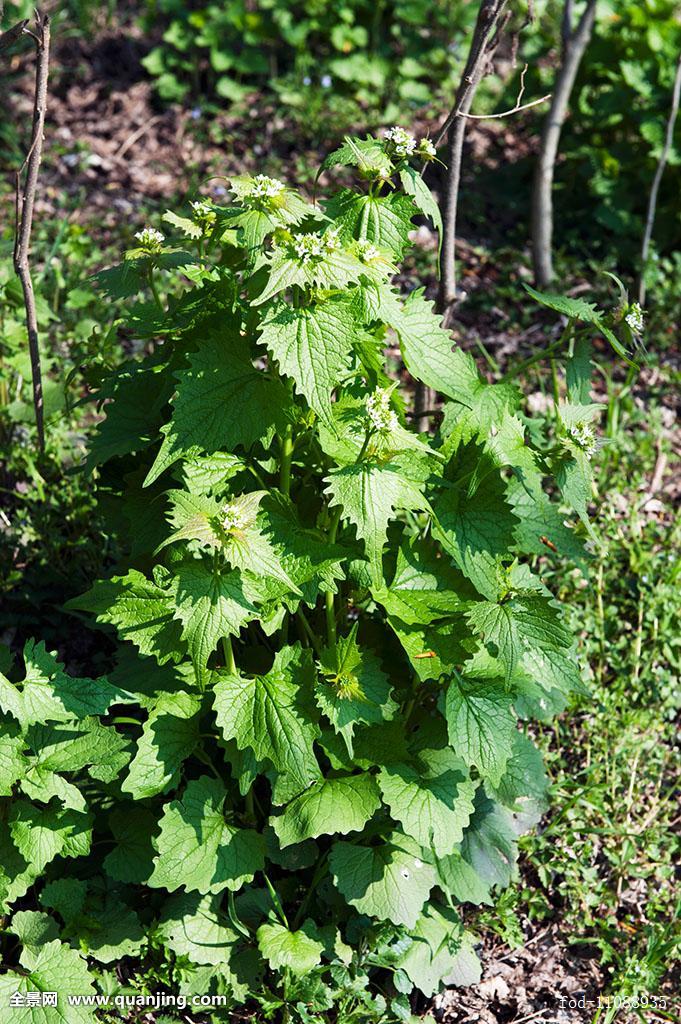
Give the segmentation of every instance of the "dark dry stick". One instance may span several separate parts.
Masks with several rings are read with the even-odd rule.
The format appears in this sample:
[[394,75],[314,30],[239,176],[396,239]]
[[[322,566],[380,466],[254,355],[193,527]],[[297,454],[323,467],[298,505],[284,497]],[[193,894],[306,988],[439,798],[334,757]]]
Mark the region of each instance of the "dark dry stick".
[[572,28],[573,7],[572,0],[566,0],[562,23],[563,53],[562,62],[556,78],[551,104],[542,131],[539,157],[536,169],[532,199],[532,246],[535,283],[540,287],[546,287],[553,278],[552,248],[553,222],[552,188],[559,141],[573,86],[581,60],[591,37],[596,13],[596,0],[589,0],[576,28]]
[[646,294],[645,277],[646,266],[655,217],[659,187],[673,142],[675,123],[677,118],[681,96],[681,54],[678,60],[672,93],[672,99],[669,117],[667,122],[665,143],[657,166],[651,189],[641,252],[641,274],[639,284],[638,300],[641,306],[644,306]]
[[[456,297],[456,227],[462,156],[467,118],[479,83],[487,69],[495,47],[502,16],[507,0],[481,0],[470,49],[453,107],[435,140],[437,146],[447,137],[447,175],[445,197],[442,210],[443,216],[442,244],[440,258],[440,277],[436,308],[440,314],[447,315]],[[414,402],[414,419],[417,430],[421,420],[434,403],[434,390],[418,381],[415,391]]]
[[[24,27],[23,32],[33,37],[36,48],[36,78],[31,143],[24,163],[16,174],[16,206],[17,220],[14,253],[14,266],[22,286],[25,308],[32,376],[34,405],[39,446],[44,451],[44,428],[43,397],[36,306],[30,267],[30,242],[34,207],[42,150],[47,97],[49,64],[50,26],[49,16],[36,12],[36,34]],[[21,177],[26,169],[26,179],[22,196]]]
[[488,68],[507,0],[481,0],[479,11],[468,57],[453,108],[438,136],[438,143],[447,136],[447,183],[443,214],[443,234],[440,267],[440,281],[437,305],[439,312],[444,314],[456,298],[456,228],[462,157],[467,118],[478,86]]

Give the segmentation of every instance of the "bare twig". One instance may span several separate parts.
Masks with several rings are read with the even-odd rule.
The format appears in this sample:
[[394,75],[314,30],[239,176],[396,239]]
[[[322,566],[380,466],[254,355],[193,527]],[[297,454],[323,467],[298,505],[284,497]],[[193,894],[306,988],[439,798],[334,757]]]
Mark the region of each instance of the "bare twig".
[[[14,266],[22,286],[25,308],[32,376],[34,405],[39,448],[44,451],[44,410],[36,306],[30,267],[30,245],[33,216],[43,142],[49,68],[50,18],[36,10],[36,33],[31,32],[24,26],[22,31],[34,39],[36,47],[36,77],[31,141],[27,155],[21,167],[16,173],[16,185],[15,206],[17,220],[14,250]],[[21,179],[25,169],[26,177],[22,194]]]
[[448,172],[446,193],[443,212],[443,234],[440,267],[440,283],[437,306],[440,312],[444,314],[456,299],[456,228],[462,157],[466,126],[466,117],[469,113],[478,85],[490,67],[492,56],[498,40],[500,26],[505,23],[504,14],[507,0],[481,0],[479,11],[468,57],[453,108],[438,136],[438,142],[447,136],[447,158]]
[[673,142],[674,130],[679,108],[681,96],[681,54],[678,61],[672,92],[672,98],[669,116],[667,121],[665,142],[658,163],[651,188],[641,252],[641,274],[639,282],[638,300],[640,305],[644,305],[646,296],[645,273],[655,217],[660,184]]
[[154,124],[161,120],[163,115],[156,115],[146,122],[127,137],[118,150],[114,154],[114,159],[121,159],[130,148],[136,142],[148,132]]
[[548,285],[553,277],[552,246],[553,220],[552,187],[560,137],[574,83],[581,60],[591,37],[596,13],[597,0],[589,0],[576,28],[572,29],[573,17],[573,0],[565,0],[562,25],[563,53],[561,65],[557,74],[550,108],[543,127],[532,198],[532,244],[535,282],[541,287]]
[[542,103],[551,98],[551,93],[522,105],[521,101],[525,90],[525,77],[529,66],[526,63],[521,73],[521,79],[519,92],[514,106],[508,110],[494,114],[483,114],[479,115],[458,111],[459,116],[473,120],[491,120],[504,118],[524,110],[529,109]]
[[[435,139],[436,147],[447,137],[447,179],[443,210],[442,243],[440,257],[440,278],[436,307],[439,313],[447,315],[456,297],[456,227],[462,156],[466,125],[465,115],[469,113],[477,87],[489,68],[501,27],[507,23],[503,13],[508,0],[481,0],[468,56],[452,109]],[[432,408],[434,401],[434,390],[419,381],[415,390],[414,409],[414,421],[417,428],[427,409]]]

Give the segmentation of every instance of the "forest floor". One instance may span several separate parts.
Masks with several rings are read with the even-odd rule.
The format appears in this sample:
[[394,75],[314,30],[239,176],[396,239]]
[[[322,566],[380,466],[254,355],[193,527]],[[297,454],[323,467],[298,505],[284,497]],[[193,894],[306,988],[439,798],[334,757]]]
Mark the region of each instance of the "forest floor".
[[[434,1000],[431,1010],[438,1022],[504,1024],[674,1020],[672,1001],[678,978],[651,971],[651,982],[670,1003],[662,1014],[646,1009],[644,1017],[624,1009],[615,1016],[598,1005],[599,996],[613,991],[613,977],[625,978],[635,960],[651,966],[650,942],[661,941],[671,917],[675,779],[678,769],[670,698],[664,686],[646,691],[661,674],[672,679],[679,657],[678,642],[667,654],[639,617],[639,639],[659,645],[658,658],[638,671],[637,716],[607,712],[608,690],[627,692],[632,644],[618,654],[616,671],[598,664],[603,650],[589,628],[595,598],[573,585],[574,612],[583,629],[582,648],[595,680],[594,708],[581,706],[573,712],[580,718],[569,765],[561,752],[561,732],[545,737],[556,803],[526,848],[514,904],[500,914],[501,925],[481,922],[482,980],[476,987],[449,990]],[[256,93],[237,115],[156,105],[151,84],[139,65],[143,43],[128,31],[106,32],[93,40],[67,39],[57,49],[58,72],[49,103],[46,158],[36,216],[39,221],[67,219],[81,223],[103,250],[123,248],[133,231],[159,216],[166,206],[199,189],[219,197],[226,183],[213,175],[267,171],[294,180],[301,170],[307,186],[324,152],[299,149],[298,130],[270,100]],[[659,621],[659,591],[639,583],[675,551],[674,520],[681,496],[680,441],[677,429],[679,361],[669,346],[622,397],[620,380],[595,398],[608,403],[621,396],[619,434],[609,440],[611,456],[605,470],[604,505],[611,504],[599,519],[611,547],[604,569],[606,582],[637,539],[642,559],[611,593],[600,628],[613,639],[631,623],[631,609],[645,592]],[[533,348],[545,335],[545,319],[523,320],[509,304],[481,301],[503,277],[506,283],[529,277],[526,255],[520,254],[510,278],[502,268],[508,257],[463,240],[460,246],[462,290],[469,295],[455,328],[463,344],[481,356],[481,368],[489,373]],[[572,854],[552,842],[551,824],[569,806],[584,807],[582,823],[571,826],[578,840],[609,820],[621,847],[617,803],[631,793],[630,756],[658,740],[670,756],[639,767],[639,849],[631,854],[632,869],[618,865],[606,841],[584,858],[582,874],[566,867]],[[606,780],[614,798],[611,818],[605,797],[594,809],[587,795],[601,784],[588,765],[600,731],[602,743],[626,741],[618,777]],[[506,125],[472,128],[469,143],[477,161],[497,161],[527,144]],[[408,288],[425,282],[432,291],[435,239],[425,226],[416,233],[423,254],[403,283]],[[16,115],[26,123],[33,105],[29,85],[16,78]],[[527,381],[533,402],[546,401],[541,381]],[[538,871],[543,883],[532,900],[525,893],[537,883]],[[665,890],[649,900],[648,886]],[[585,289],[577,278],[571,285],[577,294]]]

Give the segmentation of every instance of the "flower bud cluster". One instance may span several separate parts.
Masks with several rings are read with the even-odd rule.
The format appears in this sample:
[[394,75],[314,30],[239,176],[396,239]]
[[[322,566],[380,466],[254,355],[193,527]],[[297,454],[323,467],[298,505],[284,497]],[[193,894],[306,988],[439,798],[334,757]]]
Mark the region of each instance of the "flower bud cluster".
[[151,253],[156,253],[160,251],[165,240],[165,236],[158,230],[150,227],[148,227],[136,232],[134,237],[139,241],[141,247]]
[[378,431],[384,433],[393,431],[398,427],[399,423],[396,413],[390,407],[390,401],[392,389],[383,389],[379,388],[366,399],[365,405],[367,417],[374,428]]
[[399,126],[394,126],[384,132],[385,147],[389,154],[401,158],[417,155],[426,160],[433,160],[436,155],[436,148],[428,138],[421,139],[418,143],[414,136]]
[[638,302],[634,302],[630,306],[628,311],[625,316],[625,322],[629,327],[633,334],[639,335],[643,333],[644,327],[644,311]]
[[590,460],[596,452],[598,445],[592,427],[587,422],[579,422],[567,428],[568,435],[575,444],[585,453],[586,457]]
[[380,251],[375,245],[365,240],[357,242],[356,249],[357,255],[361,262],[368,263],[378,259],[381,257]]
[[211,227],[215,222],[216,214],[210,202],[203,200],[189,202],[191,207],[194,220],[203,227]]
[[222,522],[223,529],[227,532],[234,532],[245,528],[248,524],[247,517],[243,509],[239,508],[238,503],[228,503],[223,507],[222,512],[223,517]]
[[249,198],[270,201],[278,198],[285,190],[286,186],[282,181],[263,175],[256,175],[252,180],[247,194]]
[[340,247],[339,233],[338,229],[333,228],[322,234],[311,232],[298,235],[293,239],[293,249],[298,258],[304,265],[315,259],[319,259],[336,250]]

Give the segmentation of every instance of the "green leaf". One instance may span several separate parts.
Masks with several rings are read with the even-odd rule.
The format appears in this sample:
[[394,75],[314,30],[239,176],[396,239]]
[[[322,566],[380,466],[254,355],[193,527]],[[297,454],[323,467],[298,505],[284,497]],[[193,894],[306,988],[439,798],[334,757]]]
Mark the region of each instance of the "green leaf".
[[97,395],[98,402],[103,403],[104,419],[99,422],[91,438],[85,468],[89,471],[113,458],[141,451],[154,442],[161,424],[161,413],[172,394],[172,384],[163,372],[164,366],[151,358],[138,363],[132,362],[125,364],[107,379]]
[[399,706],[391,697],[390,681],[381,668],[379,659],[370,651],[359,647],[356,642],[357,630],[355,625],[349,635],[338,639],[335,647],[324,649],[320,659],[320,668],[325,681],[315,689],[315,698],[319,707],[329,720],[337,733],[343,736],[349,755],[353,757],[353,738],[356,725],[373,725],[393,718]]
[[557,611],[546,598],[534,596],[518,596],[499,604],[487,601],[475,603],[467,614],[467,619],[474,631],[481,639],[493,657],[498,657],[505,669],[507,683],[511,679],[517,666],[527,652],[537,651],[541,655],[546,651],[559,653],[572,645],[572,639],[561,622]]
[[190,893],[178,893],[171,896],[164,904],[158,927],[158,933],[166,947],[179,957],[186,957],[194,963],[219,965],[228,962],[233,949],[240,937],[220,909],[220,897]]
[[[49,772],[73,772],[87,766],[91,777],[106,782],[112,782],[129,760],[129,739],[111,726],[105,726],[96,718],[87,718],[77,723],[34,725],[28,731],[26,737],[27,743],[34,755],[22,785],[28,782],[38,785],[40,775]],[[56,794],[63,800],[62,792],[54,791],[44,797],[47,802]],[[63,786],[66,781],[58,780]]]
[[347,300],[331,298],[305,307],[296,308],[279,301],[268,311],[261,324],[261,341],[279,365],[281,372],[292,378],[297,391],[305,397],[311,409],[323,418],[329,420],[332,393],[348,371],[354,341],[359,329]]
[[433,502],[434,523],[433,528],[434,535],[482,595],[493,600],[497,596],[499,588],[497,567],[499,558],[506,554],[514,539],[514,531],[517,521],[505,499],[505,484],[499,472],[491,467],[479,482],[471,475],[482,468],[478,449],[466,448],[456,457],[455,480]]
[[413,198],[415,204],[422,213],[431,220],[441,239],[442,231],[442,221],[439,207],[430,189],[425,182],[420,172],[410,165],[405,165],[399,172],[400,181],[405,192]]
[[599,326],[602,315],[595,305],[580,298],[572,298],[565,296],[537,291],[525,282],[522,282],[525,289],[532,298],[542,305],[566,317]]
[[517,859],[517,838],[511,813],[485,795],[481,787],[476,794],[475,811],[467,828],[460,849],[463,858],[473,867],[480,878],[489,885],[508,886],[515,875],[515,867]]
[[377,174],[382,171],[389,173],[392,169],[392,162],[386,153],[383,145],[380,140],[368,136],[364,139],[353,137],[345,135],[343,144],[327,156],[320,167],[319,174],[334,166],[353,166],[358,168],[362,174]]
[[198,720],[201,703],[198,697],[180,691],[175,693],[161,695],[149,715],[137,744],[137,751],[129,767],[129,772],[121,784],[122,791],[130,794],[138,801],[164,792],[178,784],[181,764],[192,752],[198,740]]
[[503,775],[493,789],[493,797],[520,817],[524,827],[529,829],[540,819],[547,806],[548,779],[545,771],[541,753],[528,737],[520,732],[516,732],[512,754],[508,761]]
[[0,707],[17,718],[24,729],[35,723],[52,721],[65,722],[90,716],[105,714],[114,703],[133,700],[129,693],[112,685],[103,677],[97,679],[77,678],[67,675],[62,664],[58,662],[55,654],[47,651],[44,643],[28,640],[23,651],[26,668],[25,677],[20,690],[3,677],[0,677]]
[[361,914],[413,928],[420,912],[436,880],[435,871],[413,838],[393,832],[388,839],[377,846],[368,847],[340,841],[334,843],[329,854],[329,863],[336,888]]
[[447,559],[440,556],[426,541],[413,539],[403,541],[399,548],[394,576],[389,586],[371,586],[372,596],[385,608],[388,613],[407,625],[428,624],[438,619],[447,617],[458,610],[464,603],[476,594],[462,575],[450,565]]
[[319,734],[319,729],[311,714],[311,697],[314,674],[309,652],[296,645],[278,651],[271,672],[250,679],[240,675],[219,676],[215,685],[214,694],[216,720],[226,739],[235,739],[239,750],[250,749],[260,762],[270,763],[278,772],[290,776],[299,793],[321,778],[321,774],[313,749],[313,742]]
[[221,638],[238,634],[242,626],[256,616],[257,610],[244,594],[242,577],[238,570],[222,571],[206,559],[185,562],[175,568],[171,583],[175,606],[174,614],[182,624],[181,640],[186,642],[198,675],[201,678],[210,657]]
[[336,247],[331,250],[323,252],[319,257],[303,261],[294,247],[296,238],[290,243],[275,247],[263,260],[263,266],[267,267],[269,273],[266,286],[253,302],[253,306],[259,306],[295,285],[303,288],[332,289],[343,289],[352,283],[357,283],[368,271],[368,267],[349,250]]
[[58,930],[57,923],[54,919],[43,913],[32,911],[18,911],[13,916],[9,928],[19,939],[23,947],[28,947],[35,956],[44,944],[58,938]]
[[319,932],[314,922],[307,919],[298,931],[291,931],[278,922],[264,924],[259,927],[256,934],[258,948],[273,970],[284,968],[289,970],[295,975],[304,975],[320,964],[325,943],[319,939]]
[[343,189],[325,203],[325,212],[341,230],[341,238],[365,240],[389,251],[394,259],[400,259],[409,244],[409,233],[412,229],[416,208],[411,198],[397,193],[381,196],[359,194],[347,189]]
[[186,453],[211,453],[223,450],[231,451],[240,446],[248,450],[258,440],[264,441],[284,425],[283,411],[288,403],[286,390],[280,381],[254,366],[248,357],[248,346],[238,333],[231,329],[230,333],[209,336],[203,339],[199,349],[188,356],[188,367],[177,374],[177,392],[173,401],[172,416],[161,448],[145,482],[148,486],[166,469]]
[[[506,493],[507,499],[518,521],[514,527],[514,532],[516,544],[524,554],[540,554],[548,558],[566,558],[585,567],[591,557],[584,547],[584,542],[566,522],[566,517],[557,503],[552,501],[544,492],[532,489],[529,493],[519,480],[513,479],[507,484]],[[557,548],[557,553],[552,552],[551,543]]]
[[154,813],[142,807],[121,803],[110,813],[108,823],[117,845],[107,855],[104,860],[104,867],[109,876],[118,881],[128,883],[142,883],[147,881],[153,869],[153,854],[152,837],[157,823]]
[[58,855],[62,853],[68,857],[74,851],[68,840],[75,839],[80,842],[79,852],[88,853],[91,833],[91,823],[88,815],[69,809],[58,809],[51,805],[44,807],[38,807],[23,800],[16,800],[12,805],[8,817],[9,831],[16,848],[33,870],[39,872]]
[[189,892],[216,893],[225,889],[238,890],[243,884],[252,880],[256,871],[261,870],[264,865],[264,845],[262,837],[252,829],[240,829],[227,823],[222,809],[228,793],[221,782],[204,776],[189,782],[180,798],[166,805],[160,823],[160,833],[154,842],[157,852],[153,872],[147,883],[152,887],[174,891],[183,887]]
[[506,769],[508,761],[512,754],[516,728],[516,722],[509,695],[502,687],[490,682],[466,683],[455,676],[450,682],[446,697],[446,715],[449,739],[454,749],[467,765],[477,767],[481,777],[489,779],[493,785],[498,785]]
[[441,318],[433,313],[433,303],[424,298],[421,289],[411,292],[406,302],[402,306],[393,292],[381,292],[380,315],[384,322],[390,325],[398,334],[405,364],[412,377],[467,406],[471,406],[477,393],[486,387],[481,380],[472,357],[457,348],[451,334],[441,326]]
[[360,831],[381,805],[380,794],[375,780],[372,775],[363,774],[351,776],[331,777],[313,786],[286,806],[281,814],[270,820],[279,839],[281,848],[323,835],[343,834]]
[[463,858],[458,849],[446,856],[435,860],[438,876],[438,884],[443,890],[460,903],[470,903],[474,905],[489,904],[493,903],[490,893],[491,885],[480,877],[474,867]]
[[[464,933],[461,920],[454,910],[431,904],[424,909],[411,933],[412,943],[398,961],[400,968],[405,971],[412,983],[428,998],[437,992],[441,984],[474,984],[480,980],[481,970],[479,962],[473,951],[473,938]],[[464,981],[459,975],[465,963],[467,977]]]
[[67,602],[66,608],[94,612],[98,622],[115,626],[121,639],[130,641],[136,645],[142,654],[155,657],[160,665],[170,661],[181,661],[187,647],[182,641],[180,624],[175,620],[173,599],[168,591],[154,582],[149,581],[139,571],[132,569],[124,576],[97,582],[92,589],[82,596]]
[[428,510],[429,504],[422,492],[422,483],[409,477],[409,462],[396,459],[387,463],[364,460],[358,463],[332,469],[326,479],[331,507],[341,505],[343,517],[355,525],[358,537],[364,541],[375,579],[380,580],[382,576],[382,553],[387,537],[388,522],[395,517],[395,509]]
[[95,1006],[83,1006],[67,1005],[66,994],[76,994],[95,997],[96,993],[86,961],[78,952],[55,940],[46,943],[36,954],[30,949],[25,949],[19,961],[27,973],[20,974],[11,970],[0,976],[0,1006],[9,1007],[12,995],[16,992],[22,994],[38,992],[58,992],[58,1006],[33,1008],[25,1006],[10,1010],[12,1024],[67,1024],[96,1024]]
[[390,809],[392,817],[401,824],[406,833],[414,838],[424,849],[431,849],[439,856],[445,856],[460,842],[473,810],[473,802],[476,786],[469,778],[462,765],[460,769],[449,767],[442,771],[420,771],[407,763],[386,764],[379,773],[378,779],[383,799]]
[[[29,763],[28,758],[24,756],[25,741],[23,737],[17,733],[15,734],[16,727],[12,727],[7,723],[0,723],[0,784],[0,797],[10,796],[14,785],[25,773]],[[2,700],[2,691],[0,687],[0,703]]]

